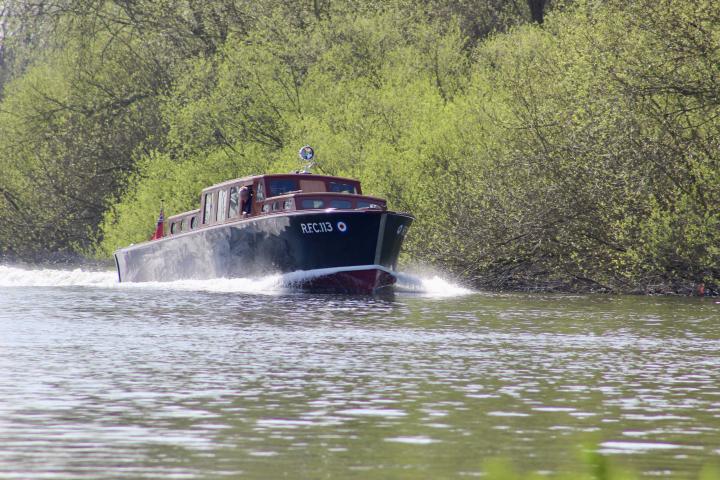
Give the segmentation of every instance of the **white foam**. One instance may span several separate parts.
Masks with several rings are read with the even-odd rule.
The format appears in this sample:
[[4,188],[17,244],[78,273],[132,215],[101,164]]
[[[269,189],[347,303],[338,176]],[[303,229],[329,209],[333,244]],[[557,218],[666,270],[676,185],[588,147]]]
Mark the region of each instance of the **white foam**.
[[[257,278],[222,278],[202,280],[183,280],[167,282],[118,283],[116,271],[95,271],[79,269],[33,269],[0,265],[0,287],[79,287],[168,290],[217,292],[224,293],[276,294],[292,289],[293,285],[319,274],[328,274],[332,270],[343,270],[341,269],[325,269],[321,271],[309,272],[298,271],[282,275],[280,274],[268,275]],[[398,281],[396,291],[430,296],[445,297],[469,294],[471,290],[461,287],[439,276],[423,277],[397,272]]]
[[271,294],[281,292],[283,283],[281,275],[269,275],[258,279],[248,278],[223,278],[203,280],[184,280],[165,282],[118,283],[116,271],[90,271],[79,269],[68,270],[54,269],[29,269],[5,266],[0,265],[0,287],[86,287],[132,289],[176,290],[181,291],[200,291],[230,293],[262,293]]
[[397,277],[396,290],[400,292],[413,293],[421,294],[425,296],[440,297],[450,297],[467,295],[475,292],[469,289],[456,284],[438,275],[433,275],[423,276],[400,272],[397,272]]
[[80,269],[67,270],[55,269],[29,269],[14,267],[0,265],[0,287],[40,287],[75,286],[111,287],[117,284],[117,274],[113,271],[87,271]]

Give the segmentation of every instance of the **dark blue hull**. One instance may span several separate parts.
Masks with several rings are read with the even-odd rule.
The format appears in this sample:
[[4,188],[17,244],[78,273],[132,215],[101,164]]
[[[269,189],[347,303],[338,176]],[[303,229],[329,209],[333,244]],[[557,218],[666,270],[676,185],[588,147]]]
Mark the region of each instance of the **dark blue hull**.
[[392,273],[395,268],[403,240],[413,219],[409,215],[377,211],[343,211],[337,210],[267,215],[201,229],[121,249],[114,253],[120,282],[170,281],[188,279],[235,278],[302,271],[319,273],[313,280],[298,282],[299,287],[317,291],[372,292],[395,282]]

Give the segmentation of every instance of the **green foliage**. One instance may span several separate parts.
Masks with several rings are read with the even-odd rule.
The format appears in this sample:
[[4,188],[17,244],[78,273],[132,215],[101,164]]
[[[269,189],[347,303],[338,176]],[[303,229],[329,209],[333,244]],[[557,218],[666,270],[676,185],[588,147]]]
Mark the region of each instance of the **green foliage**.
[[[99,42],[90,46],[70,45],[63,53],[29,67],[25,74],[7,85],[0,115],[0,169],[4,174],[0,179],[0,219],[1,249],[21,254],[32,254],[40,248],[46,251],[62,251],[87,245],[87,238],[105,213],[107,192],[116,192],[132,167],[133,156],[138,145],[151,143],[150,134],[158,125],[157,109],[150,95],[138,89],[138,85],[146,85],[146,80],[126,68],[127,57],[117,57],[114,62],[103,62],[98,53],[104,46]],[[112,88],[103,86],[110,78],[116,83]]]
[[[508,256],[508,282],[556,281],[565,288],[586,284],[612,290],[636,289],[690,291],[696,281],[718,282],[717,231],[718,207],[706,193],[717,189],[718,99],[703,93],[717,88],[717,81],[706,73],[720,52],[703,46],[718,36],[717,23],[712,27],[707,2],[648,2],[627,5],[579,3],[573,10],[550,17],[544,29],[525,27],[485,43],[477,53],[482,74],[491,80],[495,96],[507,95],[505,105],[512,113],[502,139],[506,149],[501,155],[501,169],[512,169],[517,184],[505,188],[514,194],[516,208],[492,219],[493,225],[481,225],[482,230],[505,224],[504,238],[515,242]],[[505,254],[495,251],[492,269]],[[500,272],[488,278],[503,280]],[[688,38],[694,38],[693,46],[686,46]],[[688,70],[678,77],[676,71]]]
[[[413,212],[418,218],[407,241],[406,260],[435,265],[482,287],[657,292],[689,292],[698,281],[717,288],[720,278],[720,114],[718,75],[720,12],[710,0],[581,1],[558,3],[541,26],[530,22],[529,3],[486,0],[414,2],[251,2],[227,0],[206,3],[98,2],[95,9],[56,11],[51,46],[25,59],[24,68],[6,86],[1,108],[0,248],[15,252],[87,248],[94,238],[99,256],[150,236],[161,198],[169,214],[197,207],[200,189],[210,184],[246,174],[295,170],[298,146],[313,143],[324,173],[361,178],[365,192],[387,198],[392,208]],[[38,202],[39,193],[51,192],[50,207]]]

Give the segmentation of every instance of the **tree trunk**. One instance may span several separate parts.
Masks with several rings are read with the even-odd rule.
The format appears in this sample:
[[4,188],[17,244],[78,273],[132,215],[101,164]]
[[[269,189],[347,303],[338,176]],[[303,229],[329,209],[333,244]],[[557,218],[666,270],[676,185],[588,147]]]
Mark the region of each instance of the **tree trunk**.
[[544,20],[544,10],[548,0],[528,0],[528,4],[530,11],[532,20],[538,24],[542,24]]

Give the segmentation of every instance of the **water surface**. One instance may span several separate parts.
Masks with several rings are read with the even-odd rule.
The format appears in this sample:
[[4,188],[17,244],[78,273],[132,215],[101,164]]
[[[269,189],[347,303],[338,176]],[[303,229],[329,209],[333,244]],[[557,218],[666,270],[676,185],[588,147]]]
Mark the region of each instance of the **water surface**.
[[415,291],[384,298],[300,294],[279,287],[275,278],[117,286],[112,273],[34,271],[0,266],[0,478],[455,478],[477,477],[488,459],[502,456],[524,471],[572,471],[579,468],[578,450],[593,445],[615,462],[656,477],[676,473],[681,479],[695,474],[702,464],[720,461],[720,305],[712,299],[470,293],[438,278],[405,279]]

